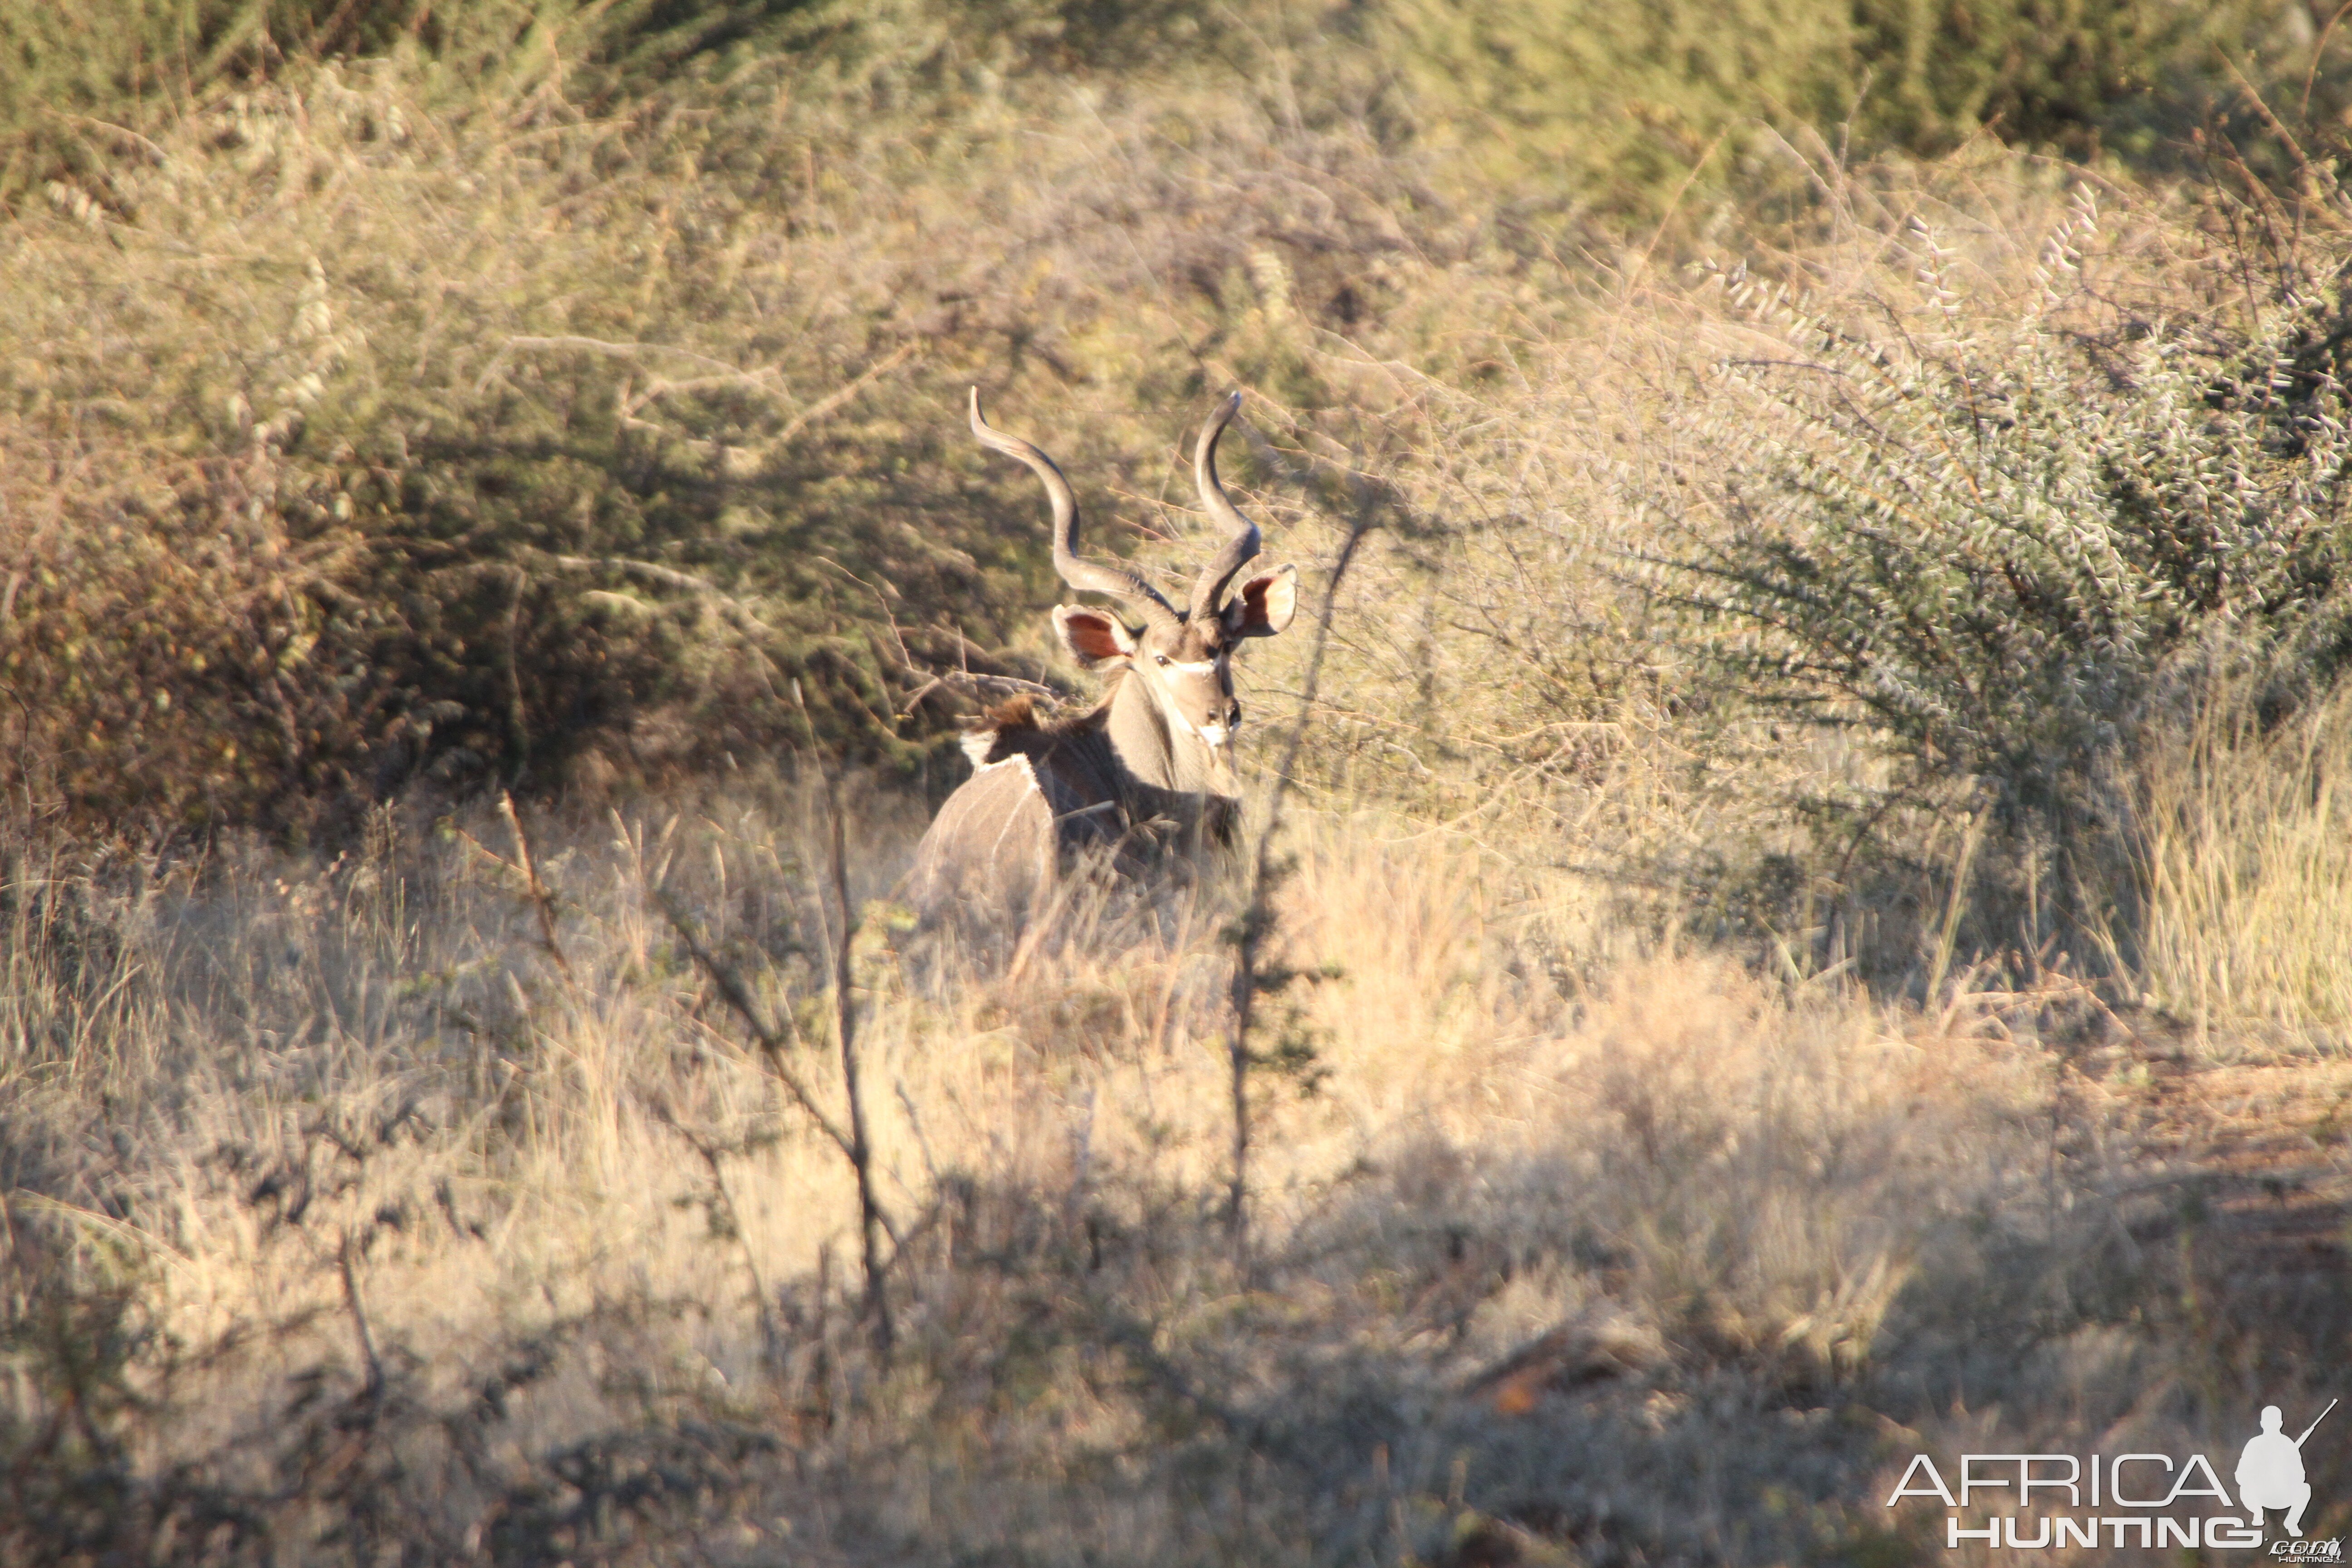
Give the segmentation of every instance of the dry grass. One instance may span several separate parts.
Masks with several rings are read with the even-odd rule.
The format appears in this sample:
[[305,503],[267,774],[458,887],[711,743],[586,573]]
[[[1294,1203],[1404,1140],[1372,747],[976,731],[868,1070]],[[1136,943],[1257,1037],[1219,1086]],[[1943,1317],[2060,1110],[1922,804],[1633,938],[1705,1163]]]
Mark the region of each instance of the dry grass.
[[[780,1552],[859,1561],[1469,1561],[1498,1541],[1522,1561],[1795,1560],[1878,1539],[1872,1490],[1895,1449],[1982,1434],[1989,1406],[2001,1432],[2178,1430],[2276,1390],[2200,1309],[2178,1310],[2199,1169],[2146,1113],[2148,1054],[2066,988],[1952,999],[1939,1024],[1884,1011],[1829,981],[1790,986],[1614,932],[1594,895],[1450,838],[1387,831],[1371,816],[1307,818],[1280,910],[1286,962],[1323,975],[1282,998],[1321,1076],[1259,1079],[1255,1245],[1237,1261],[1220,1214],[1227,1126],[1219,898],[1190,909],[1093,912],[1096,936],[1032,952],[1018,976],[953,970],[873,906],[854,948],[899,1343],[885,1365],[860,1320],[850,1173],[708,989],[650,896],[666,888],[715,953],[809,1041],[786,1062],[835,1117],[807,803],[775,789],[706,799],[677,816],[531,822],[558,916],[551,949],[490,813],[435,834],[387,815],[368,848],[325,866],[229,847],[201,865],[17,860],[7,896],[5,1435],[14,1462],[9,1562],[94,1561],[111,1554],[355,1562],[380,1549],[505,1563],[755,1560]],[[912,822],[862,823],[856,898],[886,892]]]
[[[1912,773],[1883,728],[1798,728],[1749,699],[1822,694],[1803,661],[1741,689],[1644,572],[1734,516],[1730,479],[1835,452],[1843,404],[1792,403],[1769,453],[1730,367],[1769,355],[1902,343],[1920,365],[2009,362],[2021,333],[2100,349],[2176,322],[2180,350],[2222,364],[2330,289],[2344,236],[2278,206],[2109,190],[1979,147],[1941,166],[1849,165],[1818,140],[1777,144],[1815,195],[1776,226],[1679,230],[1568,258],[1510,201],[1388,140],[1373,72],[1299,113],[1285,71],[1208,62],[1106,98],[1003,82],[930,36],[912,56],[808,90],[762,69],[593,120],[541,79],[452,109],[405,63],[305,72],[153,126],[158,148],[9,220],[4,296],[30,326],[0,369],[0,652],[23,815],[138,807],[220,829],[164,849],[10,826],[0,881],[0,1563],[1583,1563],[1895,1561],[1938,1554],[1934,1521],[1876,1507],[1912,1451],[2205,1446],[2315,1389],[2341,1354],[2347,990],[2342,699],[2271,727],[2101,710],[2096,752],[2140,837],[2079,845],[2077,907],[2111,923],[2104,947],[2044,918],[2052,843],[1991,834],[1969,777]],[[971,380],[1003,387],[1153,570],[1197,557],[1178,441],[1209,385],[1246,384],[1254,435],[1234,456],[1271,555],[1328,583],[1360,525],[1281,852],[1257,1035],[1247,1245],[1228,1227],[1230,977],[1243,890],[1076,900],[1055,940],[979,953],[907,929],[887,902],[922,812],[877,776],[857,792],[845,932],[814,793],[732,768],[814,728],[914,765],[944,714],[901,715],[924,659],[1035,668],[1037,499],[981,468],[954,413]],[[835,1031],[845,962],[867,1087],[890,1345],[866,1288]],[[468,777],[552,776],[576,742],[575,803],[525,814],[541,900],[504,817],[449,802]],[[450,795],[350,812],[331,860],[219,826],[383,795],[427,768]],[[1289,717],[1310,640],[1296,633],[1248,656],[1253,731]],[[1753,256],[1746,289],[1686,288],[1673,247],[1705,231]],[[2320,311],[2279,374],[2325,414],[2342,323]],[[860,110],[936,68],[960,84],[937,120]],[[2312,1448],[2325,1500],[2347,1495],[2342,1424]],[[2076,405],[2132,408],[2132,385],[2084,374]],[[755,1047],[725,976],[779,1045]]]
[[2344,893],[2352,878],[2352,707],[2341,694],[2264,733],[2225,689],[2210,697],[2186,728],[2138,771],[2145,907],[2137,969],[2151,1001],[2193,1020],[2201,1037],[2221,1045],[2246,1034],[2342,1048],[2352,1017],[2352,909]]

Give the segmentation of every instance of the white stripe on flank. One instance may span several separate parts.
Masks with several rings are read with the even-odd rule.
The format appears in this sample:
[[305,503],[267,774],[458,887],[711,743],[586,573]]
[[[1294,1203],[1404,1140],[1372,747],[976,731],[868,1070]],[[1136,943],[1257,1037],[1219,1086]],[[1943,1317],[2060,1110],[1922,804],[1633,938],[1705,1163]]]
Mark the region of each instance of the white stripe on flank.
[[[1003,838],[1018,820],[1019,809],[1017,805],[1006,812],[1000,831],[992,844],[988,858],[989,863],[993,863]],[[1018,764],[1028,770],[1028,760],[1024,757],[1014,757],[1003,760],[979,770],[981,773],[992,773]],[[1036,778],[1034,769],[1029,769],[1027,780],[1031,793],[1042,795],[1043,791]]]

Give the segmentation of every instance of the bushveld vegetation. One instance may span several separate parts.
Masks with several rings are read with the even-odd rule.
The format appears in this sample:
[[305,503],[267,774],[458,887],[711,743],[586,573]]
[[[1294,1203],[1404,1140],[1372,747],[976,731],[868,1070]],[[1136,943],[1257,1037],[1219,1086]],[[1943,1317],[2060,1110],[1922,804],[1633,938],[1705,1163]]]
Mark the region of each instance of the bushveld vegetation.
[[[1543,6],[1500,0],[1310,4],[220,4],[0,16],[0,1563],[1888,1563],[1944,1556],[1941,1515],[1879,1507],[1913,1452],[2210,1450],[2337,1392],[2352,964],[2345,153],[2347,37],[2299,5]],[[1049,656],[1043,507],[961,425],[971,384],[1077,481],[1094,547],[1169,570],[1201,554],[1184,456],[1215,394],[1246,390],[1227,476],[1307,584],[1299,627],[1242,661],[1256,788],[1247,854],[1223,880],[1154,900],[1079,886],[1054,925],[1003,952],[913,929],[891,898],[929,803],[954,783],[972,674],[1078,689]],[[2320,1429],[2312,1535],[2352,1521],[2351,1427]]]

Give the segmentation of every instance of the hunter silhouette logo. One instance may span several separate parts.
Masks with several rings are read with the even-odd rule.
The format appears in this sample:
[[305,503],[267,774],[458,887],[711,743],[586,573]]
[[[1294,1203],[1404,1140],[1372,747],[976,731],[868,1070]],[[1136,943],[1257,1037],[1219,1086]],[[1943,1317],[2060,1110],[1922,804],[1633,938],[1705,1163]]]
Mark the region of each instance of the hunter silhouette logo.
[[1912,1498],[1933,1498],[1946,1507],[1944,1546],[1954,1551],[1969,1542],[2022,1551],[2075,1547],[2167,1551],[2262,1548],[2265,1541],[2266,1515],[2277,1510],[2284,1536],[2272,1542],[2267,1556],[2280,1562],[2342,1563],[2341,1542],[2304,1539],[2302,1526],[2314,1492],[2305,1468],[2305,1444],[2339,1402],[2333,1398],[2298,1436],[2286,1433],[2280,1406],[2263,1407],[2259,1431],[2244,1443],[2234,1473],[2236,1499],[2207,1454],[2009,1452],[1961,1454],[1956,1470],[1926,1453],[1916,1454],[1884,1505],[1891,1509]]
[[2262,1430],[2246,1443],[2235,1473],[2242,1502],[2249,1513],[2251,1528],[2263,1529],[2265,1510],[2287,1510],[2284,1526],[2290,1536],[2302,1538],[2301,1521],[2312,1495],[2303,1462],[2302,1445],[2338,1401],[2333,1400],[2301,1435],[2291,1439],[2283,1432],[2283,1413],[2277,1405],[2266,1405],[2261,1413]]

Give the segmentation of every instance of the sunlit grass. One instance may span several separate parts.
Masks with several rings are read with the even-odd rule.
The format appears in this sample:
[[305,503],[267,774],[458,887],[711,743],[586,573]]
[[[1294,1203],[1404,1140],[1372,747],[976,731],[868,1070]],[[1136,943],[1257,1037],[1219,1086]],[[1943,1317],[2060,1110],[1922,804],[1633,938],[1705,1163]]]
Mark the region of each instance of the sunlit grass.
[[2340,695],[2263,734],[2224,690],[2205,704],[2189,729],[2156,752],[2139,773],[2140,867],[2145,884],[2139,971],[2152,1000],[2190,1017],[2208,1037],[2224,1041],[2244,1029],[2341,1047],[2352,1036],[2352,703]]
[[[2168,1212],[2147,1177],[2124,1052],[2114,1088],[2066,1068],[2041,1036],[2083,1015],[2069,993],[1956,995],[1933,1022],[1828,977],[1792,981],[1612,930],[1604,892],[1368,813],[1302,816],[1278,899],[1281,963],[1303,974],[1260,1011],[1312,1064],[1255,1075],[1253,1237],[1241,1259],[1224,1226],[1230,887],[1184,905],[1079,910],[1075,939],[1034,947],[1018,974],[939,958],[886,901],[916,820],[891,805],[856,826],[855,972],[898,1349],[881,1363],[862,1321],[851,1173],[681,948],[658,889],[796,1046],[782,1063],[838,1122],[811,806],[782,789],[523,819],[558,917],[550,947],[495,812],[462,813],[443,830],[394,815],[332,865],[226,842],[205,866],[19,858],[9,880],[5,1061],[22,1331],[8,1345],[0,1430],[26,1442],[72,1389],[143,1502],[122,1530],[184,1529],[202,1496],[243,1497],[309,1555],[331,1557],[362,1500],[375,1528],[416,1539],[521,1528],[628,1563],[730,1542],[854,1542],[880,1518],[940,1547],[1079,1561],[1115,1520],[1129,1561],[1192,1562],[1251,1540],[1307,1562],[1366,1542],[1396,1558],[1554,1495],[1608,1509],[1611,1536],[1673,1555],[1734,1531],[1743,1562],[1801,1556],[1846,1540],[1879,1460],[1826,1429],[1776,1427],[1785,1402],[1909,1411],[2020,1312],[2095,1340],[2159,1265],[2112,1239]],[[2046,1430],[2090,1397],[2109,1420],[2157,1422],[2107,1361],[2056,1352],[1993,1380],[2018,1430]],[[627,1489],[625,1455],[682,1440],[716,1512]],[[1664,1499],[1642,1477],[1730,1448],[1749,1457]],[[140,1331],[94,1363],[70,1352],[123,1302]],[[2162,1318],[2135,1331],[2142,1357],[2193,1353]],[[1792,1515],[1755,1512],[1759,1486],[1816,1497]],[[1248,1479],[1264,1452],[1286,1455],[1279,1484]],[[287,1470],[348,1479],[269,1492]],[[1378,1447],[1388,1491],[1362,1494]]]

